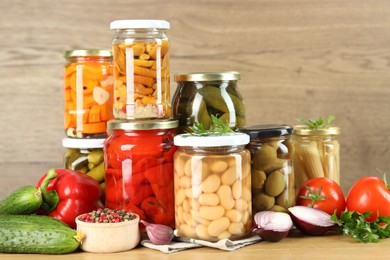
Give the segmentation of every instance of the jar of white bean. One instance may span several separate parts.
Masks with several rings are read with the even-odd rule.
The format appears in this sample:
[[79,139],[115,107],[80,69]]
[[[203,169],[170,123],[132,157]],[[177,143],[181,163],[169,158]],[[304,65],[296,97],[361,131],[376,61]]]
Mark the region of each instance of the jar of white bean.
[[241,133],[232,133],[219,136],[195,136],[188,134],[182,134],[174,137],[174,143],[178,148],[174,156],[175,213],[175,224],[178,236],[182,237],[198,239],[214,242],[227,238],[233,240],[242,238],[250,234],[252,225],[251,171],[250,166],[250,152],[244,146],[249,143],[249,135]]

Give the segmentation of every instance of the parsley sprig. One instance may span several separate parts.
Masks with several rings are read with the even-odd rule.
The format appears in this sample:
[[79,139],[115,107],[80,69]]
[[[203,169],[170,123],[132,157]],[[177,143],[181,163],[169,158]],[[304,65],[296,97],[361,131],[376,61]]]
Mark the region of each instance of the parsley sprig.
[[196,121],[192,127],[189,127],[192,132],[188,134],[190,135],[197,136],[220,136],[226,134],[235,132],[229,127],[228,123],[225,123],[217,117],[213,115],[211,115],[211,124],[209,129],[205,129],[202,123],[197,122]]
[[323,116],[321,116],[317,119],[307,119],[309,120],[301,119],[296,119],[298,122],[304,125],[311,130],[316,130],[320,128],[327,128],[333,126],[333,121],[335,120],[335,116],[334,115],[330,115],[326,120]]
[[345,211],[341,213],[339,220],[337,217],[336,213],[331,216],[331,220],[340,226],[344,235],[352,236],[352,238],[361,242],[365,243],[372,242],[376,243],[381,239],[390,237],[390,217],[379,217],[373,222],[367,222],[366,220],[372,212],[367,212],[362,214],[357,212],[349,211]]

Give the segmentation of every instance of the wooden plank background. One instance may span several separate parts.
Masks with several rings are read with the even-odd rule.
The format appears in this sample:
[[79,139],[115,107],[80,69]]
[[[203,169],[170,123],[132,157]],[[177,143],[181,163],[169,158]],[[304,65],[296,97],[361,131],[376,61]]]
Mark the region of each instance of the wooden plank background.
[[[376,168],[390,173],[390,151],[389,147],[390,109],[390,1],[386,0],[223,0],[175,0],[171,1],[151,0],[83,0],[33,0],[1,0],[0,5],[0,74],[0,188],[10,188],[3,169],[20,169],[21,164],[61,166],[63,150],[60,141],[64,137],[63,126],[63,52],[68,49],[81,48],[110,48],[113,34],[108,24],[115,19],[166,19],[172,24],[168,34],[171,44],[171,93],[175,90],[174,74],[180,72],[235,70],[241,72],[242,78],[239,85],[247,110],[247,124],[280,123],[295,124],[295,118],[313,118],[322,115],[336,114],[336,124],[341,127],[341,181],[345,193],[355,180],[364,175],[380,175]],[[33,171],[41,167],[33,167],[31,172],[19,173],[27,183],[42,173]]]

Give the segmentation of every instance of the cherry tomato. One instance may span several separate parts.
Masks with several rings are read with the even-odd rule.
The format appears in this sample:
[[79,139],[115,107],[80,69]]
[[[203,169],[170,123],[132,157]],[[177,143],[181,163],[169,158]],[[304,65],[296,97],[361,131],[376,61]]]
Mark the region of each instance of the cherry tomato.
[[339,217],[342,211],[344,211],[346,207],[345,197],[339,185],[334,181],[330,179],[322,177],[313,178],[306,181],[301,188],[298,193],[296,203],[297,205],[313,207],[314,208],[319,209],[331,215],[337,210],[337,216]]
[[390,192],[383,180],[377,177],[372,176],[368,176],[360,179],[353,184],[349,191],[346,202],[347,202],[347,209],[350,211],[355,211],[360,213],[371,212],[371,215],[367,219],[367,221],[373,222],[377,217],[384,216],[390,216]]

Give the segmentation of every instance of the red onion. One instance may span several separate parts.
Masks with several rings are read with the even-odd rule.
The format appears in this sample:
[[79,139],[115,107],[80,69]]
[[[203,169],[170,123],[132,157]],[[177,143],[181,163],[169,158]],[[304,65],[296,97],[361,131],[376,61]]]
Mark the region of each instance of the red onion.
[[286,213],[270,211],[263,211],[255,214],[254,219],[255,225],[252,231],[253,232],[259,235],[262,239],[266,241],[275,242],[279,241],[287,236],[293,225],[292,221],[289,215]]
[[331,216],[327,213],[321,210],[305,206],[295,206],[288,209],[292,218],[293,222],[297,229],[298,229],[303,233],[307,235],[321,235],[334,228],[337,224],[330,220]]

